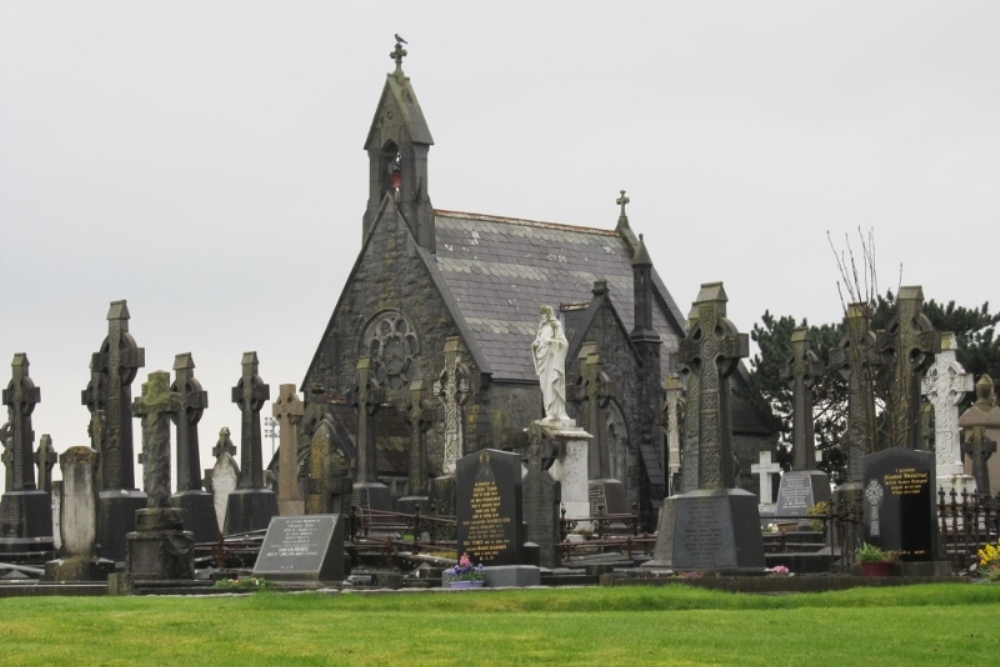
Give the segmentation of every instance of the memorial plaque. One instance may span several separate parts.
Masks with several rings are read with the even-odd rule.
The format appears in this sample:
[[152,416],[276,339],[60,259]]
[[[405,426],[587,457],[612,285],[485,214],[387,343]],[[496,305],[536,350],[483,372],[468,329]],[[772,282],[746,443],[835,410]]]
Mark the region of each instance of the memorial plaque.
[[287,581],[341,581],[344,577],[344,525],[340,514],[273,517],[269,526],[254,569],[254,575],[269,579]]
[[897,551],[902,561],[922,561],[935,560],[937,551],[936,488],[935,454],[929,452],[917,451],[896,447],[867,456],[863,460],[864,540],[883,549]]
[[685,505],[683,512],[678,512],[675,518],[674,533],[676,539],[674,557],[675,566],[679,568],[712,569],[723,567],[735,567],[737,563],[729,561],[733,550],[733,531],[726,497],[691,498]]
[[597,482],[589,482],[589,502],[592,515],[596,516],[600,514],[607,514],[607,501],[604,484]]
[[775,514],[780,517],[807,516],[810,508],[819,502],[829,501],[830,496],[829,479],[827,475],[819,471],[794,471],[783,474],[780,484]]
[[456,473],[457,536],[459,553],[468,553],[473,562],[488,565],[506,565],[519,564],[521,557],[521,547],[524,542],[522,516],[522,477],[521,460],[518,454],[488,449],[467,455],[458,461]]

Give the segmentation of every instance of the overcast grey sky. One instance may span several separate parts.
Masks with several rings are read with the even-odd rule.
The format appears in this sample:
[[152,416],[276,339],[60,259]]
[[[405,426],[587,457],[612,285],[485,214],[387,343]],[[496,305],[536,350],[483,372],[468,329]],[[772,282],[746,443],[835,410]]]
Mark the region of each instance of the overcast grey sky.
[[618,190],[628,190],[631,226],[645,234],[656,268],[685,312],[704,281],[724,280],[730,299],[729,317],[744,332],[767,310],[826,323],[841,318],[835,261],[826,239],[873,228],[881,287],[918,283],[927,297],[974,307],[994,297],[1000,169],[1000,2],[441,2],[400,3],[268,2],[63,2],[0,0],[0,365],[0,384],[6,384],[14,352],[27,352],[42,399],[33,416],[36,435],[51,433],[57,451],[86,442],[87,410],[79,404],[90,357],[106,335],[109,301],[128,299],[132,333],[147,355],[133,392],[153,369],[170,370],[176,353],[191,352],[211,404],[200,425],[204,468],[220,427],[228,425],[238,437],[239,414],[230,401],[244,351],[258,351],[261,375],[276,398],[280,383],[300,383],[358,251],[368,172],[363,145],[391,60],[394,31],[410,40],[405,64],[436,142],[430,154],[429,192],[435,207],[611,229],[616,222]]

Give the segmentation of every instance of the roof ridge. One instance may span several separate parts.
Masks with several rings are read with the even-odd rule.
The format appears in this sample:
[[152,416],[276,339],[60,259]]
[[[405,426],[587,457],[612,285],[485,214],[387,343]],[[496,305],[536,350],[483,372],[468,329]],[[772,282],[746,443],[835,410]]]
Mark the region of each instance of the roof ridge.
[[528,226],[542,227],[567,231],[587,233],[595,233],[610,236],[618,236],[616,229],[604,229],[593,227],[524,219],[476,213],[445,210],[434,208],[434,216],[463,218]]

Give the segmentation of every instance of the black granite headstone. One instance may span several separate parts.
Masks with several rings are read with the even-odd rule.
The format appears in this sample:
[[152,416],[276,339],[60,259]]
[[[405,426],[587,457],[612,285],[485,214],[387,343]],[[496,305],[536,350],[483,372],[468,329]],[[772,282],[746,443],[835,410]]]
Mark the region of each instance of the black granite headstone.
[[896,447],[863,457],[864,540],[885,550],[899,551],[900,561],[928,561],[937,559],[936,480],[935,454]]
[[339,514],[272,517],[254,569],[254,575],[274,580],[293,581],[323,581],[336,582],[344,579],[344,522]]
[[520,454],[488,449],[470,454],[457,461],[456,484],[457,535],[459,553],[468,553],[473,562],[489,565],[502,565],[521,564],[521,548],[524,541],[522,518],[522,471]]
[[782,476],[778,492],[777,506],[775,513],[778,517],[799,516],[807,516],[809,509],[818,503],[829,501],[831,495],[828,476],[820,471],[810,471],[804,470],[787,472]]

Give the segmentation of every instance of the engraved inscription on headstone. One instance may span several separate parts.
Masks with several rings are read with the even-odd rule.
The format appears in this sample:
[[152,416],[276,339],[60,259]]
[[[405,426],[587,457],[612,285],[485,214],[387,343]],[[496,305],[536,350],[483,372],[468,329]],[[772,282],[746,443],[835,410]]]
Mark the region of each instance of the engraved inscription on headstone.
[[519,564],[521,548],[523,541],[521,482],[521,463],[519,454],[494,450],[482,450],[459,459],[456,471],[457,536],[459,553],[467,552],[473,560],[489,565]]
[[344,578],[344,529],[341,515],[313,515],[290,517],[273,517],[269,526],[253,574],[277,580],[302,580],[339,581]]
[[865,496],[865,540],[884,549],[898,551],[902,561],[935,560],[937,542],[935,457],[933,453],[894,447],[865,457],[863,464]]

